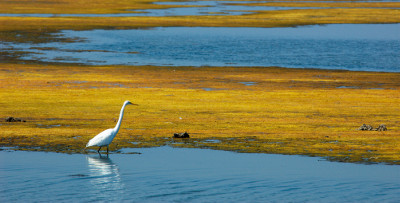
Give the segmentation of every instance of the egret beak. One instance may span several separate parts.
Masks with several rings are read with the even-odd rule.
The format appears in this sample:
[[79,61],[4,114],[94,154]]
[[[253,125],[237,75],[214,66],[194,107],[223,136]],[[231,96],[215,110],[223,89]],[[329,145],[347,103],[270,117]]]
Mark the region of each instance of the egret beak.
[[138,104],[135,104],[130,102],[127,104],[138,106]]

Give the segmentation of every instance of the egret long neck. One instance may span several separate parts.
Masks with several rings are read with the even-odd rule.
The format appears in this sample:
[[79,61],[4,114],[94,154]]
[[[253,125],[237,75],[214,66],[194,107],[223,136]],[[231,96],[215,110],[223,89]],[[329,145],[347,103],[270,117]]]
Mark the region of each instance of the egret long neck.
[[121,109],[118,121],[114,129],[115,133],[116,134],[119,130],[122,120],[124,113],[124,109],[126,105],[127,104],[124,104]]

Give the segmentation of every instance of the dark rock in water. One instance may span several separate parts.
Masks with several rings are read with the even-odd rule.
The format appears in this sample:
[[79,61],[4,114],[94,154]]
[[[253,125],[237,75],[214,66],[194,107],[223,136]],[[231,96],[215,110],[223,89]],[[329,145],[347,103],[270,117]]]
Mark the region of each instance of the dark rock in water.
[[387,131],[387,127],[383,124],[379,125],[379,127],[374,130],[378,131]]
[[173,139],[174,138],[189,138],[190,137],[188,133],[186,132],[184,133],[174,133]]
[[358,130],[366,131],[370,131],[373,130],[373,127],[370,125],[363,124]]
[[26,121],[20,118],[8,117],[4,120],[7,122],[26,122]]

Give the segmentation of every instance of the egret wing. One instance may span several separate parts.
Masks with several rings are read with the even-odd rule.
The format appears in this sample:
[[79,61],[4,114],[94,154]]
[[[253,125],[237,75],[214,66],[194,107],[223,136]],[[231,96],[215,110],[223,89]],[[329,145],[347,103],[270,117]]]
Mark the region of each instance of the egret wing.
[[110,144],[112,140],[113,136],[113,129],[107,129],[97,135],[93,138],[87,143],[86,147],[95,146],[105,146]]

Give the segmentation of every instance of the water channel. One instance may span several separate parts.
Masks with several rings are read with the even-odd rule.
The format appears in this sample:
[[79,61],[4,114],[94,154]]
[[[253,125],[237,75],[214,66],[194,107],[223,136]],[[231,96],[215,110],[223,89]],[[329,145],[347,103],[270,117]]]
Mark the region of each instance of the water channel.
[[75,31],[67,30],[57,34],[57,37],[65,37],[73,39],[81,39],[73,43],[53,42],[36,44],[20,43],[5,43],[4,47],[31,52],[21,59],[49,62],[80,63],[91,65],[146,65],[169,66],[277,66],[295,68],[343,69],[347,70],[396,72],[400,72],[400,24],[384,24],[358,25],[341,25],[311,26],[292,28],[199,28],[179,27],[125,30],[101,30]]
[[154,148],[126,149],[120,154],[110,154],[109,156],[94,154],[87,155],[77,154],[72,155],[56,153],[12,151],[6,149],[0,152],[0,202],[31,202],[32,200],[42,202],[87,202],[91,201],[168,202],[286,202],[382,202],[400,202],[400,166],[380,165],[368,165],[332,162],[325,161],[319,158],[296,156],[240,153],[202,149],[189,149],[165,147]]

